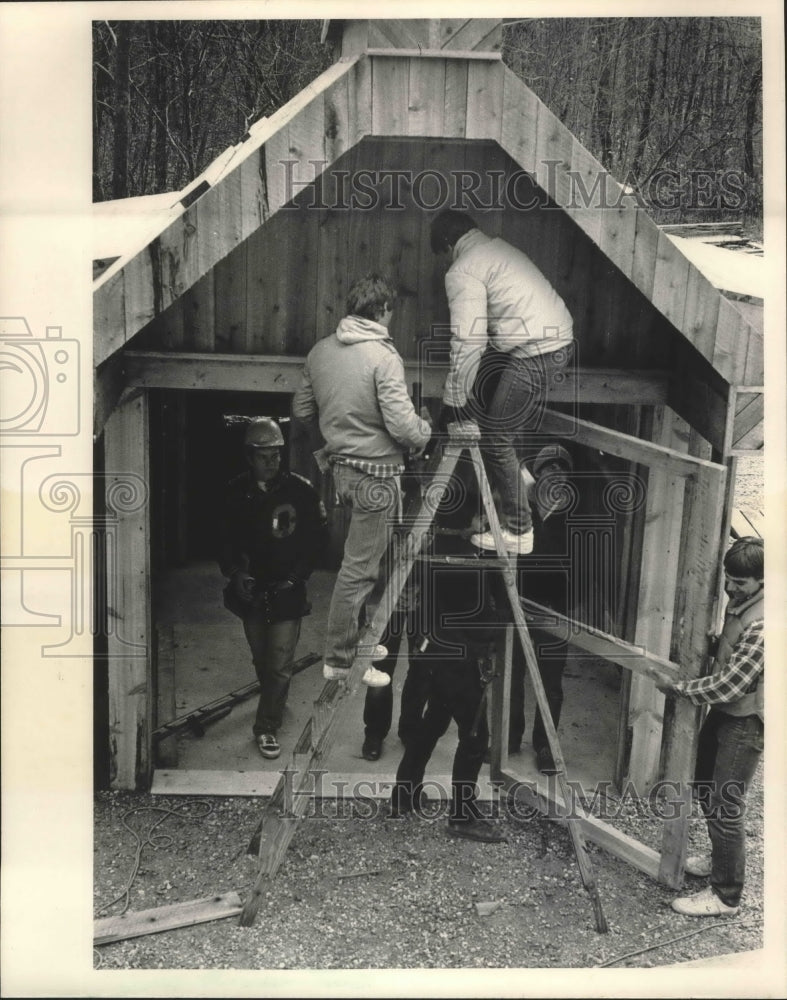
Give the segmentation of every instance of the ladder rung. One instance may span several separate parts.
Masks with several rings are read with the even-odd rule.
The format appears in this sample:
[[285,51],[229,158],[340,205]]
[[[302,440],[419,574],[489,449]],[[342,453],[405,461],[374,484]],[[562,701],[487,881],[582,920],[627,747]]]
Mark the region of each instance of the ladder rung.
[[509,565],[508,560],[498,556],[493,557],[468,555],[468,556],[437,555],[425,553],[421,553],[416,557],[419,561],[433,563],[466,567],[496,569]]

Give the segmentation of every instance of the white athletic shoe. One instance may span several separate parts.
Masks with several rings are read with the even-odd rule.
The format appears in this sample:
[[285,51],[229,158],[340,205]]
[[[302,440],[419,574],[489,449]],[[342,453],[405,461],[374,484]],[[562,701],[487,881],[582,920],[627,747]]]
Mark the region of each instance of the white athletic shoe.
[[[369,655],[372,661],[378,661],[384,659],[388,656],[388,650],[386,646],[378,643],[372,647],[362,644],[358,645],[356,655]],[[371,654],[369,651],[371,648]]]
[[340,668],[327,664],[323,664],[323,676],[326,681],[334,680],[345,681],[349,675],[350,668]]
[[688,897],[680,897],[673,900],[671,906],[676,912],[686,915],[699,917],[716,916],[723,916],[732,917],[738,913],[739,907],[726,905],[713,891],[710,886],[699,893]]
[[[519,555],[526,555],[532,553],[534,538],[532,529],[521,534],[516,534],[506,529],[501,529],[503,543],[507,551]],[[480,534],[471,535],[471,544],[483,549],[496,551],[497,547],[491,530]]]
[[385,687],[391,683],[391,679],[390,675],[373,667],[369,667],[362,676],[362,683],[370,687]]

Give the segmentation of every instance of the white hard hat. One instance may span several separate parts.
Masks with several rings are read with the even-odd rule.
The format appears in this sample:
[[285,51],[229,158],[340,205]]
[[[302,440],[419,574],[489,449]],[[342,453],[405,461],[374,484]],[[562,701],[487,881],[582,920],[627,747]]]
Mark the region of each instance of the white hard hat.
[[280,428],[276,421],[269,417],[257,417],[250,420],[246,429],[244,441],[245,447],[263,448],[268,447],[283,447],[284,439]]

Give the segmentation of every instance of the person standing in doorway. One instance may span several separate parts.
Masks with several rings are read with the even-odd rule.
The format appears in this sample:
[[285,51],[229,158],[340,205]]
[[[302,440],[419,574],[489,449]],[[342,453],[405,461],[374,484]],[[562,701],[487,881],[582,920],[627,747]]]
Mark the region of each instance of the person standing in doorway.
[[268,416],[251,419],[243,437],[248,470],[229,483],[220,528],[220,570],[230,580],[225,590],[225,606],[241,618],[260,686],[259,700],[252,733],[262,756],[273,760],[281,754],[277,737],[290,686],[295,653],[303,616],[310,612],[305,584],[327,544],[327,513],[316,492],[305,478],[282,470],[281,455],[284,439],[279,425]]

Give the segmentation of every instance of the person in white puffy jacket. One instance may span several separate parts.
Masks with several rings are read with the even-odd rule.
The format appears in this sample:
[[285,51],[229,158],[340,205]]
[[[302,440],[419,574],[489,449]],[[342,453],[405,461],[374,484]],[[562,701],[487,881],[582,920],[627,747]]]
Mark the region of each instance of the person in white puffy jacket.
[[[331,464],[336,492],[351,514],[342,563],[334,587],[327,625],[323,674],[326,679],[345,680],[358,651],[359,623],[365,604],[377,581],[381,560],[388,546],[401,509],[401,474],[404,470],[404,451],[421,452],[431,437],[431,424],[416,413],[407,391],[403,362],[388,332],[396,293],[385,278],[374,273],[355,282],[347,297],[347,313],[334,334],[319,341],[308,354],[299,387],[292,402],[292,417],[310,424],[318,417],[327,460]],[[371,666],[363,675],[363,682],[372,688],[390,684],[390,675]],[[368,652],[373,660],[385,659],[388,650],[381,646]]]
[[[564,370],[573,354],[573,321],[564,301],[528,256],[502,239],[485,236],[468,214],[447,209],[436,216],[431,225],[431,249],[437,254],[450,253],[452,262],[444,278],[451,323],[450,368],[445,384],[440,424],[443,428],[452,420],[475,420],[481,431],[481,450],[490,479],[499,494],[504,542],[509,550],[524,556],[532,551],[533,539],[532,521],[527,497],[521,487],[516,443],[526,444],[526,435],[537,430],[552,378]],[[473,535],[472,542],[480,548],[495,549],[491,531]]]

